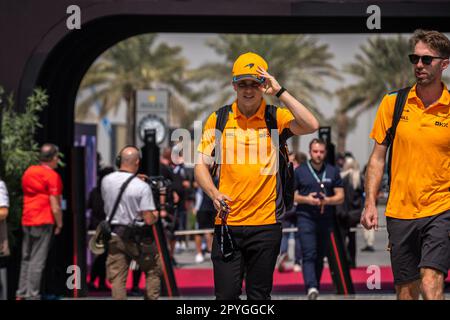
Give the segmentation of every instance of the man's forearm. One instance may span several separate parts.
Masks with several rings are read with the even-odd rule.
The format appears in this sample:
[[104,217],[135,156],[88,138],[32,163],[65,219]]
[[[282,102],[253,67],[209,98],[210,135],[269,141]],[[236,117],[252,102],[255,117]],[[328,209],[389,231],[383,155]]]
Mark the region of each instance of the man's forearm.
[[208,166],[206,164],[200,163],[202,164],[196,164],[194,170],[195,174],[195,178],[197,182],[199,185],[210,198],[214,198],[215,193],[218,191],[214,184],[214,183],[210,174]]
[[365,191],[366,195],[365,206],[372,205],[376,205],[377,196],[380,186],[384,171],[385,159],[378,159],[374,157],[371,157],[368,165],[365,180]]
[[52,210],[52,211],[55,221],[57,227],[61,227],[62,225],[62,211],[60,207],[58,208],[60,209]]
[[307,196],[303,196],[298,194],[295,194],[294,199],[294,201],[298,203],[299,204],[309,204],[309,201]]
[[61,200],[61,196],[52,196],[54,195],[50,196],[50,200],[51,210],[54,217],[55,221],[57,227],[62,227],[62,222],[63,224],[62,217]]
[[335,196],[328,197],[327,200],[326,205],[338,205],[343,203],[344,199],[343,195],[333,195]]
[[302,134],[312,133],[316,131],[319,125],[317,120],[314,116],[305,106],[289,93],[290,92],[285,91],[280,97],[280,101],[288,108],[294,117],[295,121],[302,130]]
[[0,221],[5,220],[7,218],[8,214],[8,207],[0,207]]
[[145,211],[142,213],[143,219],[145,224],[150,225],[151,225],[157,222],[158,218],[158,213],[155,209],[154,211]]

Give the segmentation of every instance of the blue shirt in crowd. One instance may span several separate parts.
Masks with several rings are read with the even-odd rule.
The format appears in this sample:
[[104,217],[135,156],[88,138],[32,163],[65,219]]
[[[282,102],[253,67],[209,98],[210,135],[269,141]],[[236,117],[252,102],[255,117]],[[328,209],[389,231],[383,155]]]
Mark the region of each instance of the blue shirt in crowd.
[[[343,187],[343,182],[340,176],[340,172],[338,168],[329,164],[324,164],[318,172],[311,165],[311,168],[315,173],[318,179],[323,180],[322,182],[324,187],[323,191],[320,184],[310,170],[307,163],[305,162],[296,169],[295,172],[296,189],[300,195],[305,196],[313,192],[318,194],[321,192],[329,197],[334,195],[334,188]],[[304,203],[302,204],[298,204],[296,213],[316,216],[320,216],[320,206],[312,206]],[[331,206],[325,206],[323,217],[330,217],[335,211],[335,205]]]

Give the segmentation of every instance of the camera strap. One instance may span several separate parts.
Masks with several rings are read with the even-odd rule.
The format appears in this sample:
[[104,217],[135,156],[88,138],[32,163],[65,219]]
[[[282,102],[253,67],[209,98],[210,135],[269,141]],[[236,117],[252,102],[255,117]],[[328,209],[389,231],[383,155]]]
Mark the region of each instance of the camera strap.
[[309,160],[308,162],[307,160],[307,164],[308,168],[312,175],[315,179],[319,185],[322,191],[325,193],[325,187],[324,182],[326,178],[326,168],[325,166],[324,171],[321,178],[319,180],[319,178],[315,171],[312,167]]
[[110,216],[108,219],[108,224],[111,225],[112,220],[114,217],[116,212],[122,196],[125,190],[131,181],[132,180],[137,176],[137,173],[136,173],[134,174],[133,174],[124,182],[120,188],[120,190],[115,202]]

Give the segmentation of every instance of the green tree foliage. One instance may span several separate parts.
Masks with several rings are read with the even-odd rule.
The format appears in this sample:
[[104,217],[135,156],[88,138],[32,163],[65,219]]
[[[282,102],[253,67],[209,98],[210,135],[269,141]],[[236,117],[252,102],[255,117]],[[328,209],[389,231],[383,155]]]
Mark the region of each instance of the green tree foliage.
[[[234,62],[239,55],[250,51],[261,55],[269,64],[269,72],[297,98],[307,106],[320,119],[325,118],[315,104],[314,97],[318,95],[331,95],[325,85],[325,77],[339,79],[337,72],[331,61],[334,55],[330,52],[327,44],[320,44],[315,37],[304,35],[239,35],[223,34],[207,42],[208,46],[212,48],[216,53],[224,58],[224,63],[207,63],[192,72],[191,76],[195,81],[205,80],[209,81],[203,91],[217,94],[218,90],[220,95],[209,111],[213,111],[227,102],[234,94],[231,84],[231,71]],[[276,103],[274,99],[268,97],[269,103]]]
[[[181,54],[182,48],[178,46],[170,46],[164,43],[156,44],[157,34],[144,34],[127,39],[113,46],[100,56],[87,72],[80,86],[80,90],[88,89],[92,87],[96,88],[95,94],[87,91],[88,97],[77,104],[76,109],[76,117],[78,121],[82,120],[93,103],[101,101],[100,119],[111,110],[117,110],[121,100],[125,100],[127,107],[127,143],[132,144],[134,139],[134,122],[135,107],[134,90],[168,88],[172,94],[182,96],[188,93],[185,71],[188,62]],[[169,105],[174,101],[180,100],[171,98]],[[180,102],[176,106],[180,108]]]
[[[12,96],[9,96],[3,105],[2,116],[1,148],[2,152],[3,175],[2,177],[8,189],[10,201],[10,205],[8,219],[8,230],[10,234],[10,243],[11,248],[15,246],[14,237],[11,236],[20,226],[21,222],[22,204],[23,200],[21,184],[21,178],[27,167],[38,162],[38,154],[39,148],[34,138],[37,128],[41,127],[38,114],[47,106],[48,101],[48,97],[44,91],[40,89],[35,89],[32,94],[27,100],[25,111],[20,113],[13,109],[14,103]],[[3,90],[0,86],[0,95]]]
[[412,52],[408,39],[400,35],[392,37],[382,37],[378,36],[368,39],[368,41],[360,47],[360,51],[355,55],[354,62],[344,66],[343,71],[351,75],[356,78],[356,82],[348,86],[339,89],[336,93],[339,99],[339,105],[334,117],[330,122],[335,126],[335,130],[338,134],[338,140],[337,151],[344,152],[346,147],[345,142],[349,131],[356,127],[356,120],[361,113],[377,106],[385,94],[391,91],[414,84],[414,80],[413,68],[408,59],[408,54]]

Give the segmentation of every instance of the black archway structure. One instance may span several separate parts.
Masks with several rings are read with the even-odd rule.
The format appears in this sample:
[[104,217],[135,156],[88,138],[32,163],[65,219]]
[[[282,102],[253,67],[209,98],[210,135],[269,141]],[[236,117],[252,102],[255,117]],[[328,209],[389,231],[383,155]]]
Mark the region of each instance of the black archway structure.
[[[382,30],[368,30],[366,26],[367,7],[373,3],[366,1],[346,1],[252,0],[194,0],[190,1],[172,0],[135,1],[129,0],[106,1],[90,0],[77,1],[67,0],[21,0],[5,0],[0,5],[0,35],[4,49],[0,50],[0,84],[16,95],[18,110],[23,109],[26,98],[37,85],[45,89],[49,95],[49,105],[41,116],[42,129],[37,136],[39,142],[52,142],[58,144],[67,156],[71,153],[74,135],[74,105],[79,85],[85,73],[96,58],[105,50],[116,43],[133,35],[152,32],[247,33],[345,33],[410,32],[417,28],[435,29],[445,32],[449,32],[450,5],[449,1],[376,1],[381,9]],[[62,263],[65,267],[71,264],[73,252],[68,246],[73,240],[73,226],[74,204],[72,198],[72,173],[77,164],[70,157],[66,157],[67,166],[62,172],[65,187],[64,196],[68,200],[65,220],[66,230],[61,246],[66,258]],[[76,3],[81,9],[81,30],[68,30],[66,26],[67,7]]]

